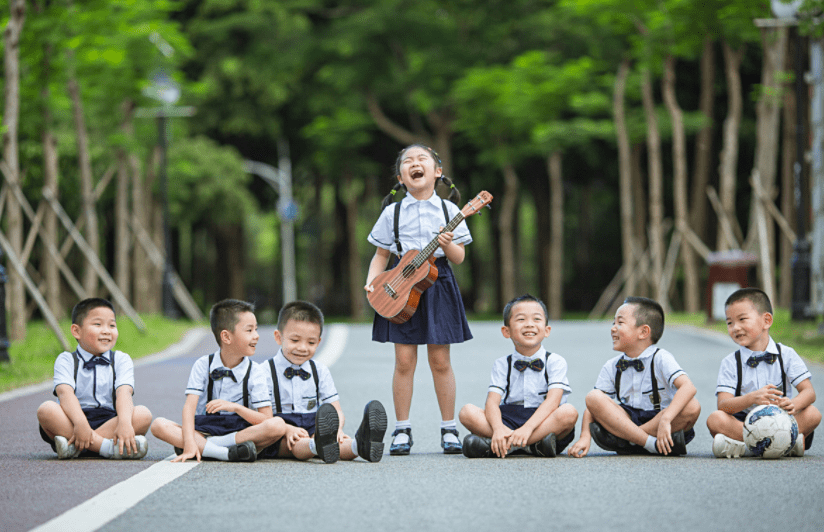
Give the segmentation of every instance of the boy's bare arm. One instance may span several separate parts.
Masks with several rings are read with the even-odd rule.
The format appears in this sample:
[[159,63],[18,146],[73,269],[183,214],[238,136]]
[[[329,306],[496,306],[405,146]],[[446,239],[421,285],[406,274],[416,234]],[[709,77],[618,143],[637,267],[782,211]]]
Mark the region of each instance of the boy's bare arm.
[[796,388],[798,395],[791,399],[786,397],[782,397],[777,400],[775,404],[787,411],[790,415],[794,415],[814,403],[816,399],[816,395],[810,379],[806,379],[800,382]]
[[[216,399],[207,403],[205,408],[207,414],[216,414],[222,411],[236,413],[251,424],[256,425],[272,417],[273,417],[271,407],[263,407],[257,410],[253,410],[237,403],[220,399]],[[269,415],[266,415],[267,408]]]
[[183,453],[173,459],[172,462],[184,462],[190,458],[196,458],[199,462],[201,459],[201,453],[195,440],[194,422],[194,418],[197,407],[199,396],[191,394],[187,395],[182,414],[182,433],[184,446]]
[[83,450],[88,449],[92,442],[94,434],[83,411],[72,387],[67,384],[59,384],[55,390],[61,407],[72,423],[73,427],[73,433],[68,442],[74,444],[78,450]]
[[491,440],[491,449],[496,456],[505,457],[510,445],[507,438],[512,434],[512,430],[505,426],[502,420],[500,408],[501,395],[495,392],[489,392],[487,398],[484,411],[486,419],[492,429],[493,433]]
[[579,458],[585,457],[587,455],[591,445],[591,434],[589,426],[593,419],[588,409],[585,409],[582,418],[581,435],[577,441],[569,448],[568,455],[572,457]]
[[769,384],[759,389],[737,397],[730,393],[726,392],[719,392],[717,395],[717,406],[719,410],[731,415],[739,412],[753,405],[764,405],[775,404],[783,395],[777,387],[771,384]]
[[137,445],[135,441],[135,433],[132,421],[134,408],[133,399],[133,388],[129,385],[122,385],[116,389],[116,400],[117,424],[114,435],[116,444],[118,445],[121,455],[125,454],[137,453]]
[[368,270],[366,283],[364,287],[366,291],[371,292],[373,287],[371,287],[373,279],[385,270],[390,257],[390,251],[382,248],[377,248],[376,252],[372,259]]
[[669,453],[673,444],[671,433],[672,429],[671,425],[673,420],[680,414],[683,409],[694,397],[697,391],[694,385],[686,374],[682,374],[673,383],[677,391],[670,404],[662,412],[657,431],[658,449],[665,454]]
[[536,428],[556,410],[560,405],[561,400],[563,396],[563,390],[559,388],[548,390],[545,400],[539,406],[530,418],[519,428],[514,430],[509,439],[511,444],[515,446],[525,446],[529,438]]

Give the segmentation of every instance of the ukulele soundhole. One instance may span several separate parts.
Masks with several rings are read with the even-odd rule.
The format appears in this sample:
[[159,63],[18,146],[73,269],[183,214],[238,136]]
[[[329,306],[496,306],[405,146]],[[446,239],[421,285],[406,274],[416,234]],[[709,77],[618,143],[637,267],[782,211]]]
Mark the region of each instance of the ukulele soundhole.
[[384,286],[383,287],[387,294],[394,299],[398,298],[397,297],[397,294],[395,290],[388,284],[384,284]]

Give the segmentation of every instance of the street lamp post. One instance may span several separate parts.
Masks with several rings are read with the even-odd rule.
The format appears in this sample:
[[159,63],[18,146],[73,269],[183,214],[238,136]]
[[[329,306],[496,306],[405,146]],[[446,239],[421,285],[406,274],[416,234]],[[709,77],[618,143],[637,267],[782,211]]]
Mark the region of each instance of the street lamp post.
[[[8,278],[4,267],[0,263],[0,362],[6,362],[10,361],[8,349],[10,345],[7,332],[6,309],[6,293],[5,288]],[[2,250],[0,250],[0,260],[2,257]]]

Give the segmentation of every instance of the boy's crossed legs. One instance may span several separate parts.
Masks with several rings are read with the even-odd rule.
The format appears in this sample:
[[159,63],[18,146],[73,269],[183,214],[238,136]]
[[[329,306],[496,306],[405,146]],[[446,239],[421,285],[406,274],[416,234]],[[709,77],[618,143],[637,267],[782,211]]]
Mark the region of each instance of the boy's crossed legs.
[[[743,445],[744,415],[742,411],[736,415],[732,415],[720,410],[716,410],[710,414],[707,420],[707,426],[714,439],[713,452],[718,456],[725,456],[729,457],[750,455],[747,448]],[[812,442],[815,428],[820,424],[822,416],[819,410],[813,405],[808,406],[794,414],[797,424],[801,443],[797,444],[792,454],[794,456],[803,456],[803,451],[808,450]],[[715,443],[715,438],[720,434],[742,445],[724,445],[725,440],[719,439],[718,443]]]
[[[571,404],[562,404],[540,423],[527,439],[524,448],[537,444],[552,433],[558,441],[570,440],[578,417],[576,409]],[[466,404],[459,413],[459,420],[473,435],[488,439],[493,437],[493,429],[486,417],[484,409],[472,404]],[[552,457],[563,448],[558,449],[553,448],[551,453]],[[510,447],[509,452],[520,449]]]
[[[662,410],[649,420],[636,424],[628,413],[621,405],[617,404],[605,393],[597,389],[589,392],[586,397],[586,405],[594,421],[602,427],[612,436],[634,444],[644,449],[649,436],[656,437],[658,433],[659,424],[664,411]],[[671,433],[674,435],[682,431],[687,433],[695,424],[700,414],[700,403],[693,397],[682,410],[671,422]],[[631,452],[638,450],[627,446],[626,451]],[[601,446],[595,433],[592,438]],[[623,442],[619,440],[615,442],[620,447]],[[672,454],[679,454],[674,447]],[[685,448],[677,450],[686,452]],[[684,446],[689,442],[684,441]]]
[[[117,458],[142,458],[146,453],[147,447],[145,435],[148,431],[152,421],[152,415],[148,408],[141,405],[136,405],[133,410],[132,419],[132,426],[136,439],[134,453],[124,447],[121,452],[122,442],[114,441],[119,420],[116,415],[95,428],[90,425],[92,431],[91,440],[88,450],[97,453],[101,453],[101,447],[107,447],[106,440],[112,440],[113,447],[112,454],[104,450],[104,454]],[[40,427],[41,433],[51,440],[49,442],[61,458],[77,457],[83,451],[74,444],[75,426],[60,405],[54,401],[46,401],[38,407],[37,416]]]

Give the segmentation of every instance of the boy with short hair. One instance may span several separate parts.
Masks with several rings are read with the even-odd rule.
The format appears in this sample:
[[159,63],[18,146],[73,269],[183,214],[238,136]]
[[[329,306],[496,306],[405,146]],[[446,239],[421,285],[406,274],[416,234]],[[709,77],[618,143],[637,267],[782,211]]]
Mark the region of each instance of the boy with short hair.
[[[726,320],[729,335],[741,348],[723,359],[719,372],[716,391],[718,409],[707,418],[707,425],[714,438],[712,449],[716,457],[734,458],[753,455],[743,441],[743,422],[748,412],[757,405],[777,405],[796,418],[799,433],[795,446],[789,456],[802,456],[812,443],[814,432],[821,420],[821,414],[813,404],[817,398],[811,382],[811,375],[803,361],[793,348],[776,342],[770,337],[769,330],[773,322],[772,306],[766,293],[756,288],[743,288],[730,295],[725,303]],[[799,394],[793,399],[793,386]]]
[[259,338],[253,304],[228,298],[217,303],[210,310],[210,325],[220,348],[214,353],[200,357],[193,365],[187,386],[181,425],[164,418],[157,418],[152,425],[152,435],[173,445],[178,456],[173,460],[183,462],[191,458],[209,458],[224,461],[238,461],[251,462],[256,459],[258,450],[263,449],[279,439],[287,432],[283,419],[273,418],[264,372],[248,358],[253,356]]
[[560,355],[546,351],[541,342],[550,334],[546,307],[543,302],[527,293],[510,301],[504,308],[502,334],[514,344],[515,352],[495,360],[484,410],[469,403],[460,410],[459,417],[461,423],[472,433],[464,438],[463,453],[467,458],[502,457],[519,449],[535,456],[554,457],[574,439],[574,427],[578,417],[576,409],[565,401],[571,390],[567,377],[567,362]]
[[594,389],[586,395],[586,409],[583,416],[581,437],[569,450],[569,456],[582,457],[588,453],[592,438],[602,449],[622,454],[685,455],[687,445],[695,435],[693,427],[700,414],[700,405],[695,398],[696,388],[669,352],[657,346],[664,330],[664,312],[659,303],[647,298],[629,296],[617,310],[611,330],[613,350],[623,353],[609,360],[602,368]]
[[78,347],[73,353],[63,352],[56,359],[54,369],[54,393],[59,402],[45,401],[37,410],[41,437],[50,445],[60,459],[75,458],[85,451],[97,453],[105,458],[120,459],[141,459],[147,454],[148,444],[145,435],[151,423],[152,415],[146,407],[133,405],[134,379],[132,359],[125,353],[114,350],[118,335],[114,308],[110,301],[99,298],[88,298],[77,303],[72,311],[71,333],[78,342]]
[[270,399],[275,406],[275,417],[288,423],[284,439],[276,442],[260,453],[260,458],[283,458],[292,457],[303,461],[317,456],[326,463],[335,463],[338,459],[351,460],[360,455],[369,462],[379,462],[383,454],[383,437],[388,423],[383,405],[378,401],[371,401],[365,406],[363,419],[353,439],[343,433],[344,418],[335,386],[328,367],[312,359],[320,342],[323,326],[323,314],[317,306],[305,301],[294,301],[284,306],[279,313],[277,330],[273,334],[281,348],[275,356],[259,365],[266,374]]

